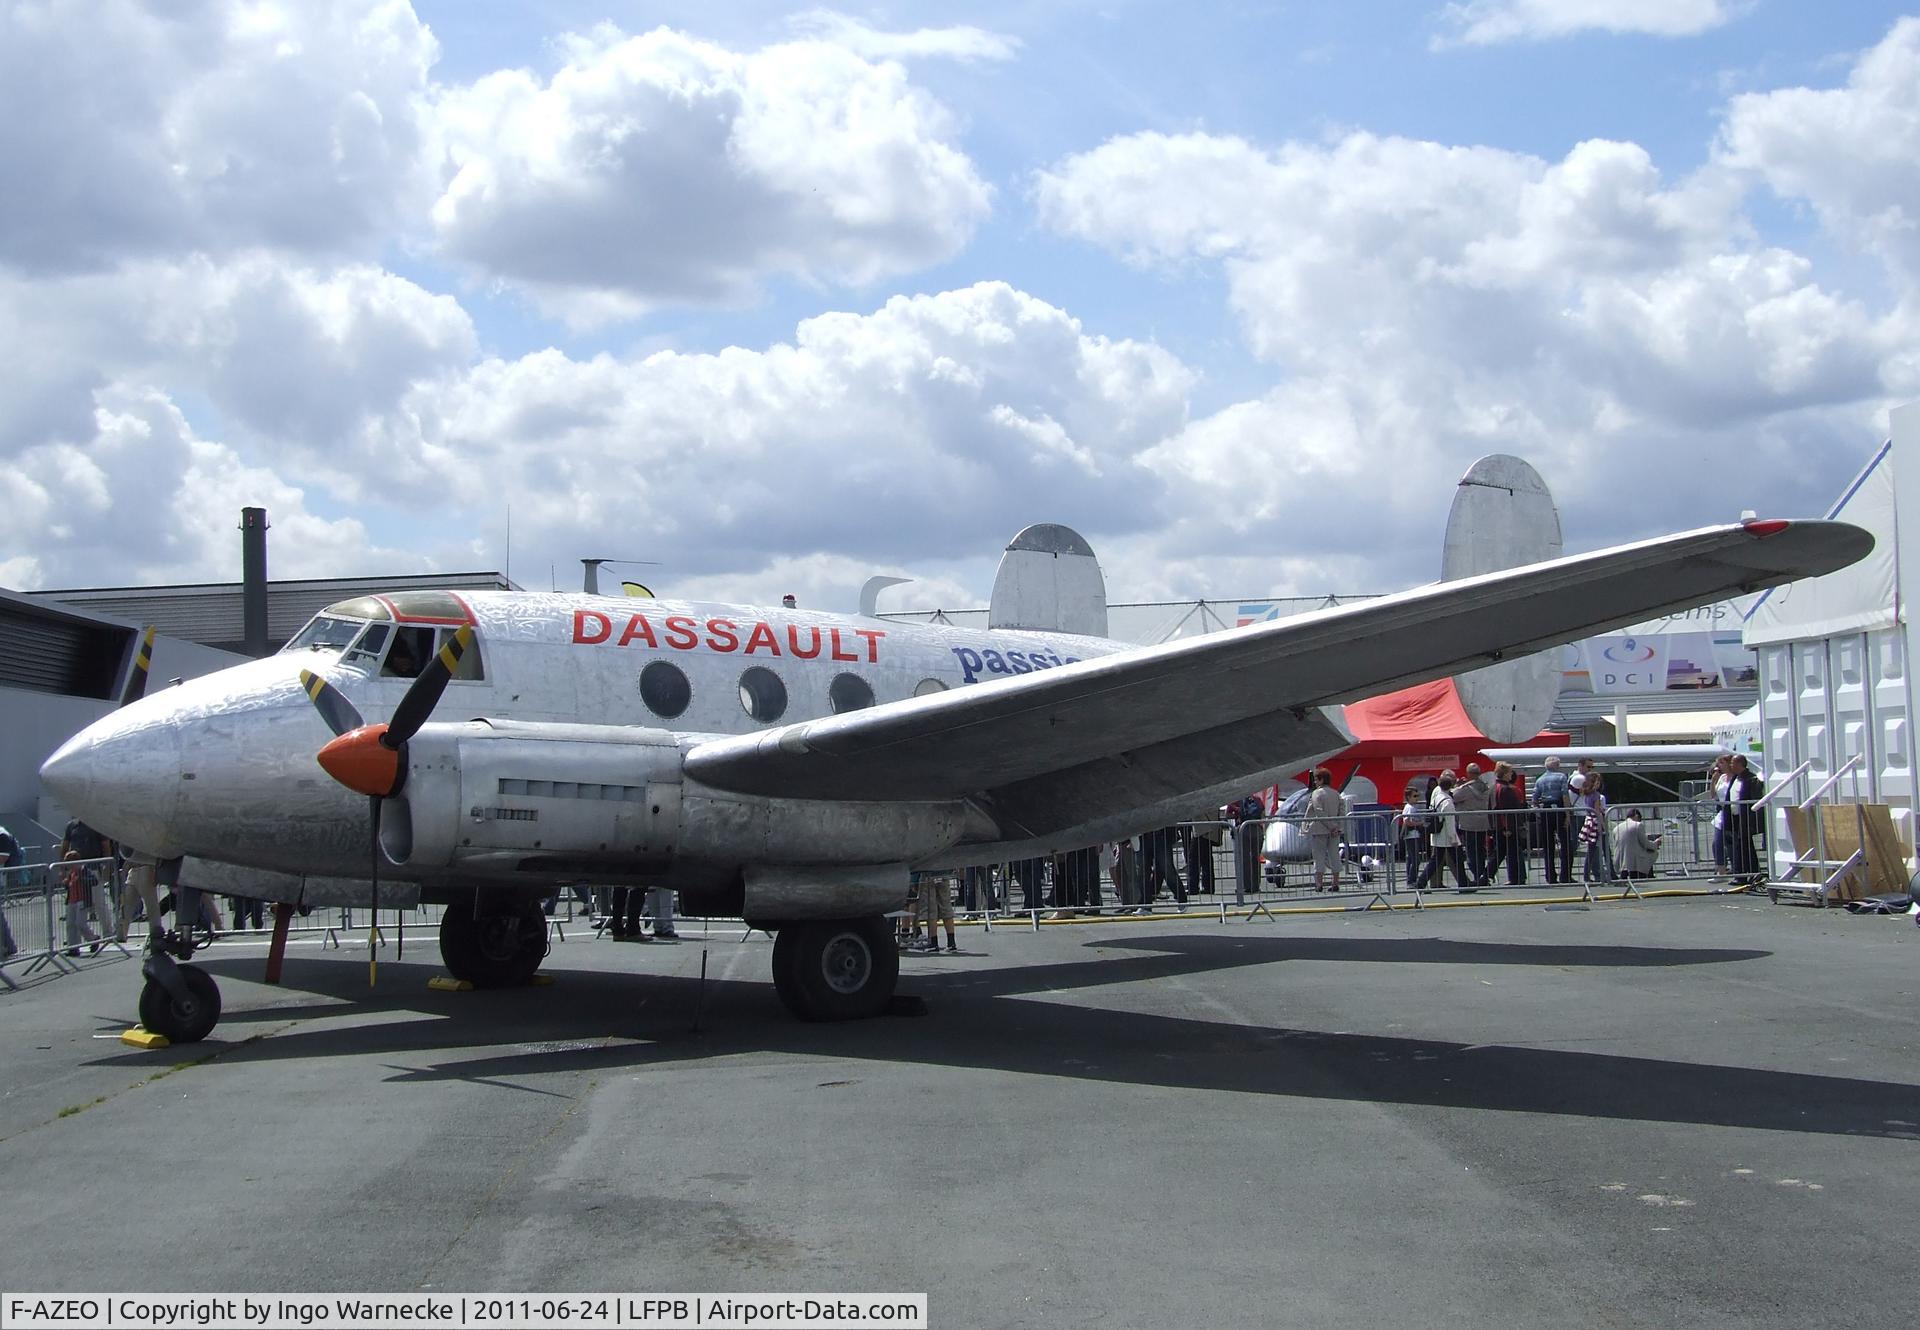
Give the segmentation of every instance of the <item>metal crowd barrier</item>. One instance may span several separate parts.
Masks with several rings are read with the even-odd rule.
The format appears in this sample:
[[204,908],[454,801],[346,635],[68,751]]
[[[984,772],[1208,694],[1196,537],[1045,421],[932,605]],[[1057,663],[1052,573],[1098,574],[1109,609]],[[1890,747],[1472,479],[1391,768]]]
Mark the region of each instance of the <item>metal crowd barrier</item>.
[[[1403,826],[1399,809],[1365,805],[1336,820],[1280,815],[1234,823],[1214,820],[1175,823],[1171,831],[1172,868],[1180,887],[1156,873],[1151,897],[1141,855],[1116,883],[1113,860],[1102,845],[1070,854],[976,866],[943,874],[953,880],[955,917],[987,927],[1017,923],[1038,930],[1045,920],[1067,917],[1141,917],[1172,911],[1255,918],[1313,894],[1311,858],[1304,853],[1305,837],[1318,822],[1336,823],[1338,909],[1369,909],[1411,893],[1416,908],[1429,893],[1457,885],[1451,874],[1420,874],[1431,858],[1430,832]],[[1586,814],[1578,808],[1487,811],[1485,831],[1463,826],[1462,869],[1475,889],[1495,892],[1546,886],[1544,856],[1550,819],[1571,847],[1569,876],[1555,884],[1591,896],[1602,886],[1636,896],[1648,886],[1726,876],[1713,856],[1713,803],[1699,800],[1635,805],[1660,839],[1651,879],[1625,880],[1612,860],[1611,837],[1629,805],[1609,806],[1605,845],[1590,875],[1577,831]],[[17,988],[9,967],[24,977],[44,968],[61,970],[107,947],[132,954],[115,936],[123,880],[111,858],[67,862],[91,873],[90,897],[79,918],[99,939],[69,940],[63,864],[29,864],[0,869],[0,902],[14,949],[0,959],[0,983]],[[351,946],[368,934],[374,918],[367,907],[317,907],[290,922],[288,942],[332,948]],[[552,903],[549,927],[555,941],[566,941],[568,928],[603,930],[610,901],[606,889],[563,889]],[[408,931],[419,931],[421,944],[434,948],[443,906],[424,905],[379,911],[382,941],[402,950]],[[1504,862],[1495,870],[1492,855],[1502,844],[1495,819],[1507,819],[1523,866],[1522,881],[1510,884]],[[217,929],[215,942],[266,941],[273,929],[270,909],[263,930]],[[129,925],[135,946],[144,941],[144,924]]]

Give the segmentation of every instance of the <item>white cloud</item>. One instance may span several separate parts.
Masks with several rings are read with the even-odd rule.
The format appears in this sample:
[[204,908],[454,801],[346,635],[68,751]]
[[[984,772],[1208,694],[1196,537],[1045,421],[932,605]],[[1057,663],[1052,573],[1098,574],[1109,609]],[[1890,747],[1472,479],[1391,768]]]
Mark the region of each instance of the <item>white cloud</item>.
[[1731,169],[1756,175],[1780,195],[1812,204],[1827,228],[1857,246],[1873,249],[1897,263],[1909,285],[1920,280],[1920,19],[1904,18],[1854,64],[1845,87],[1829,89],[1794,88],[1737,96],[1730,104],[1717,148],[1720,161]]
[[570,564],[588,544],[726,577],[767,568],[772,560],[823,550],[892,567],[912,555],[945,562],[997,547],[1030,520],[1062,520],[1119,531],[1151,524],[1162,501],[1133,465],[1135,456],[1183,425],[1192,373],[1158,347],[1091,336],[1062,311],[1000,283],[929,296],[894,298],[870,314],[832,313],[802,322],[793,341],[763,350],[574,360],[556,351],[476,365],[467,375],[422,384],[392,417],[393,428],[365,445],[395,459],[397,471],[424,468],[420,494],[470,508],[513,495],[515,550]]
[[[1579,143],[1562,160],[1355,133],[1324,145],[1286,144],[1269,152],[1237,139],[1136,134],[1064,160],[1036,180],[1042,220],[1139,263],[1169,267],[1217,261],[1248,346],[1283,373],[1270,393],[1195,421],[1144,459],[1169,488],[1197,487],[1213,500],[1211,521],[1196,513],[1158,545],[1163,550],[1272,544],[1307,557],[1353,544],[1358,530],[1422,533],[1412,540],[1362,540],[1342,586],[1393,584],[1428,571],[1454,481],[1479,454],[1513,451],[1539,461],[1571,510],[1627,506],[1599,520],[1650,529],[1749,506],[1805,511],[1808,495],[1842,483],[1855,458],[1832,443],[1876,428],[1889,384],[1920,326],[1913,309],[1878,310],[1821,286],[1808,259],[1754,240],[1737,180],[1718,168],[1669,183],[1637,144]],[[1296,566],[1327,573],[1323,556]]]
[[1444,6],[1440,20],[1450,30],[1434,45],[1482,45],[1558,38],[1585,31],[1677,37],[1692,36],[1727,23],[1742,7],[1734,0],[1469,0]]
[[525,70],[503,71],[443,94],[436,111],[452,173],[431,215],[444,252],[493,277],[526,288],[546,308],[585,324],[667,302],[739,302],[770,276],[863,284],[949,258],[963,246],[989,207],[991,191],[952,140],[950,117],[891,61],[875,63],[832,41],[795,41],[743,55],[663,29],[633,38],[605,26],[565,42],[566,64],[547,80]]
[[972,26],[918,29],[908,32],[881,31],[835,11],[816,9],[794,18],[793,26],[803,34],[840,45],[870,59],[946,58],[964,61],[1011,59],[1020,47],[1019,40]]
[[97,392],[91,429],[87,434],[35,445],[0,473],[0,507],[8,513],[8,545],[28,552],[0,563],[7,585],[28,588],[110,583],[156,583],[233,579],[238,512],[243,506],[267,505],[275,531],[274,574],[293,577],[397,566],[401,552],[380,545],[357,519],[326,519],[309,512],[303,492],[221,444],[196,437],[176,405],[157,390],[113,383]]
[[424,202],[422,110],[435,42],[400,0],[350,0],[286,6],[237,0],[157,7],[116,0],[81,6],[23,0],[0,9],[0,178],[9,182],[7,207],[0,211],[0,262],[26,272],[64,272],[111,267],[130,258],[269,245],[325,254],[378,244]]

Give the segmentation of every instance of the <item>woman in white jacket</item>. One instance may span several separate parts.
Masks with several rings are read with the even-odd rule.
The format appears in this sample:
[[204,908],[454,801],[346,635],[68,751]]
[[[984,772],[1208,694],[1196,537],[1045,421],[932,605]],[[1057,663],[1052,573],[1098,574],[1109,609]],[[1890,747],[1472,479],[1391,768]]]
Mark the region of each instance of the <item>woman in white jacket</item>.
[[1466,893],[1473,890],[1465,874],[1462,859],[1457,809],[1452,793],[1456,783],[1456,776],[1450,769],[1442,772],[1430,798],[1433,825],[1431,832],[1431,856],[1413,885],[1416,891],[1424,889],[1430,882],[1438,884],[1439,870],[1443,864],[1451,867],[1458,893]]

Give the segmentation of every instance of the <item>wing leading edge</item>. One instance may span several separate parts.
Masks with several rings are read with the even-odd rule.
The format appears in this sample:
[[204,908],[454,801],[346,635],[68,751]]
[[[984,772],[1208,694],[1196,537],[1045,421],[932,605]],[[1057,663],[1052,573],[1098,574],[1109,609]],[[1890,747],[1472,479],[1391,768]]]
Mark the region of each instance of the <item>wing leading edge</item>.
[[1043,812],[1053,783],[1074,793],[1075,823],[1137,801],[1137,792],[1117,792],[1110,809],[1082,803],[1102,768],[1126,768],[1170,797],[1273,767],[1291,755],[1269,749],[1256,761],[1246,744],[1224,743],[1210,761],[1206,750],[1241,726],[1271,742],[1292,740],[1303,755],[1343,746],[1336,730],[1310,708],[1354,700],[1723,598],[1842,568],[1872,550],[1871,534],[1839,522],[1795,521],[1718,526],[1412,590],[1283,620],[1123,652],[1051,670],[701,744],[687,754],[686,775],[717,788],[771,796],[882,801],[978,797],[1008,828],[1037,832],[1064,814]]

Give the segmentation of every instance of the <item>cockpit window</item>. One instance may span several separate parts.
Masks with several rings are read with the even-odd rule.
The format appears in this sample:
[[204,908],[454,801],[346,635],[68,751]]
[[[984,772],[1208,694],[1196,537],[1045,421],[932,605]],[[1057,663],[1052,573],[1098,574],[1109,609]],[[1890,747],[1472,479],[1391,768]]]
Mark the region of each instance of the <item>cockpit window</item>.
[[340,651],[350,645],[365,625],[360,622],[337,618],[322,614],[310,621],[282,650],[289,652],[316,650]]
[[372,661],[378,659],[387,642],[389,626],[383,623],[369,625],[361,636],[345,654],[344,659],[348,661]]
[[[382,678],[415,679],[457,630],[452,628],[435,629],[416,625],[402,625],[393,629],[391,645],[379,673]],[[466,651],[453,672],[452,679],[459,681],[479,681],[485,678],[479,642],[475,640]],[[369,634],[386,631],[383,626],[376,625]]]
[[386,621],[393,617],[380,598],[373,596],[364,596],[330,605],[323,611],[323,615],[367,621]]
[[381,671],[382,677],[411,679],[417,677],[435,650],[433,629],[415,626],[403,626],[395,630],[392,643]]

